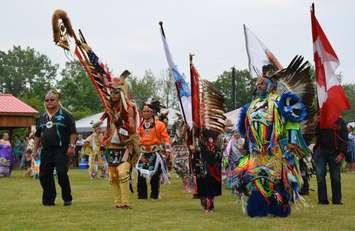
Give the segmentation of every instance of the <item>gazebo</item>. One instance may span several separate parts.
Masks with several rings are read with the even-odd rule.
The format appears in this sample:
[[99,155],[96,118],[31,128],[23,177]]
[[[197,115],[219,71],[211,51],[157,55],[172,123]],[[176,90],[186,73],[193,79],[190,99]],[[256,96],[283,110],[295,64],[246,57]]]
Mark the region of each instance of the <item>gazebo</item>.
[[34,109],[14,96],[10,94],[0,94],[0,129],[4,129],[9,130],[10,137],[12,137],[12,130],[16,128],[26,128],[30,129],[33,124],[34,126],[34,120],[38,113],[38,111]]

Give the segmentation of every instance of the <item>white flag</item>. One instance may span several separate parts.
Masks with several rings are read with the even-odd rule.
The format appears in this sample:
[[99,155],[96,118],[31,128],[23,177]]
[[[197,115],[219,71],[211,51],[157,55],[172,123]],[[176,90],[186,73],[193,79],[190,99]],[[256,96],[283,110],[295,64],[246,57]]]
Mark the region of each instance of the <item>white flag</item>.
[[256,37],[250,29],[245,26],[247,25],[243,25],[245,37],[247,54],[248,56],[249,65],[249,69],[250,73],[253,77],[262,76],[262,67],[265,65],[269,64],[273,64],[278,69],[282,69],[282,66],[274,56],[266,47],[261,41],[258,37]]
[[180,102],[181,110],[185,121],[189,127],[190,128],[192,128],[192,119],[191,98],[191,89],[189,85],[187,83],[183,75],[178,71],[177,67],[174,63],[163,31],[162,25],[161,27],[161,34],[164,48],[168,64],[171,72],[174,77],[177,91]]

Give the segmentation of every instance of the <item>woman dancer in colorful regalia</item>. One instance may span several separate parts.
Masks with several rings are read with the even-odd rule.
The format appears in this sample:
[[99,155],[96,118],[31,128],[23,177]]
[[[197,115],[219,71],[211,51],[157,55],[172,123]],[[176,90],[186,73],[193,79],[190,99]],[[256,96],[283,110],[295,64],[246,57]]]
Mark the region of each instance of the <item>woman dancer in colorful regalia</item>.
[[239,130],[245,137],[248,147],[248,155],[242,158],[234,173],[234,180],[233,184],[238,195],[242,198],[244,211],[251,217],[272,215],[276,216],[285,217],[289,215],[291,211],[290,202],[296,202],[300,199],[303,199],[299,194],[302,184],[302,178],[299,167],[299,162],[302,157],[309,155],[309,151],[300,132],[300,122],[304,120],[307,114],[305,106],[297,95],[291,92],[285,92],[280,95],[276,92],[277,82],[274,80],[293,75],[308,73],[309,68],[304,65],[300,65],[302,61],[298,61],[294,59],[291,63],[288,68],[274,74],[269,74],[274,71],[271,65],[263,66],[263,76],[258,78],[256,84],[256,95],[254,100],[248,105],[244,107],[244,111],[239,124]]
[[9,134],[5,132],[0,140],[0,177],[9,177],[11,174],[12,167],[13,167],[15,163],[15,159],[13,155],[12,154],[12,149],[11,144],[9,140]]
[[150,199],[160,199],[160,183],[166,183],[170,182],[166,162],[167,156],[169,156],[171,151],[170,139],[165,124],[159,120],[155,118],[155,114],[160,111],[160,106],[156,107],[156,104],[148,102],[143,107],[142,113],[143,119],[137,130],[140,140],[141,153],[137,162],[136,167],[138,174],[137,188],[138,192],[138,199],[148,199],[147,184],[146,180],[150,181],[151,188]]

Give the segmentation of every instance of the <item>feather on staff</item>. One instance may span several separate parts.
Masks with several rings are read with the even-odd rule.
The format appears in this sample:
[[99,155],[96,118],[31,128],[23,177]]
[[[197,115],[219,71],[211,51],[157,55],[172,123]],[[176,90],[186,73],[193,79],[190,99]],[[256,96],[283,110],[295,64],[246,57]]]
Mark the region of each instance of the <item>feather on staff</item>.
[[[79,29],[79,37],[75,33],[73,29],[69,18],[66,12],[58,8],[53,14],[52,21],[53,39],[55,44],[67,51],[70,51],[70,47],[71,39],[73,39],[76,45],[74,53],[85,70],[88,76],[95,88],[98,94],[105,111],[105,115],[109,116],[112,120],[114,113],[111,106],[110,99],[110,83],[112,79],[111,74],[106,66],[99,62],[99,59],[87,43],[83,35]],[[122,98],[123,105],[126,105],[125,98]]]
[[193,102],[192,100],[193,112],[197,115],[193,115],[195,130],[204,129],[209,129],[215,131],[219,133],[223,133],[225,124],[226,117],[224,115],[224,109],[223,105],[224,101],[223,95],[213,86],[213,84],[206,80],[201,80],[197,71],[192,62],[192,55],[190,55],[190,72],[191,76],[192,96]]

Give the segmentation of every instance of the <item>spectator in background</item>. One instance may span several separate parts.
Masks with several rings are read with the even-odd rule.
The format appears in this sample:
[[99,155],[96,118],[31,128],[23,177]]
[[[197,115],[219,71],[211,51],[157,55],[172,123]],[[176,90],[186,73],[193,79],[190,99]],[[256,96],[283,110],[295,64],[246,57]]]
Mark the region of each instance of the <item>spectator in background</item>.
[[33,176],[33,172],[31,166],[33,158],[32,154],[32,150],[31,149],[27,149],[25,153],[25,157],[24,166],[23,166],[25,169],[25,174],[23,175],[31,177]]
[[333,128],[327,129],[320,129],[318,125],[316,132],[316,139],[315,152],[313,157],[315,162],[316,169],[316,173],[318,189],[318,204],[329,204],[327,194],[326,179],[327,165],[329,166],[329,170],[331,182],[332,196],[332,203],[337,205],[342,204],[341,179],[341,163],[345,158],[345,154],[347,150],[347,130],[345,121],[340,117],[334,122]]
[[[24,143],[24,150],[27,150],[25,151],[23,151],[21,159],[20,168],[24,168],[25,166],[26,156],[26,152],[29,149],[33,151],[34,145],[34,134],[32,133],[27,137],[26,137],[23,143]],[[35,155],[33,152],[32,155]]]
[[75,153],[73,159],[73,166],[75,167],[79,167],[79,164],[81,155],[80,155],[82,148],[84,144],[84,140],[81,134],[79,134],[77,139],[76,142]]
[[228,143],[223,153],[223,158],[222,165],[225,171],[226,177],[225,183],[227,188],[232,188],[231,183],[232,183],[230,178],[233,174],[233,170],[234,170],[236,166],[238,166],[240,158],[243,156],[243,152],[244,152],[243,148],[245,141],[245,139],[241,137],[240,133],[236,130],[235,130]]
[[2,139],[0,139],[0,177],[8,177],[11,175],[11,171],[15,163],[15,159],[13,155],[12,154],[12,149],[11,144],[9,140],[9,135],[6,131],[2,136]]
[[21,164],[21,160],[23,155],[25,151],[25,142],[21,139],[18,137],[17,138],[16,136],[13,150],[13,154],[16,160],[16,164],[22,165]]
[[353,128],[350,124],[348,127],[348,143],[346,159],[348,170],[351,172],[355,172],[355,135],[353,132]]
[[101,145],[103,138],[103,134],[102,134],[100,126],[103,123],[100,121],[98,122],[97,122],[92,125],[93,131],[91,135],[84,140],[84,144],[86,149],[86,154],[90,155],[89,156],[89,171],[90,179],[94,179],[97,177],[99,168],[101,171],[101,177],[105,178],[107,175],[107,165],[105,157],[104,157]]

